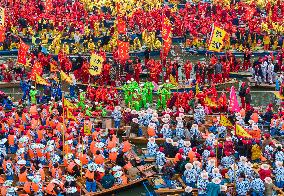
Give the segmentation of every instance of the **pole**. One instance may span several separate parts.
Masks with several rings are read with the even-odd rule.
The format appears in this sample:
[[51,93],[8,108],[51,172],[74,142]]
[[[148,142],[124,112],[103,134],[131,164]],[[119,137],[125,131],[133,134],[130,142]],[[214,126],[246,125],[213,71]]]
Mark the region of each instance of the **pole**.
[[65,150],[64,152],[65,148],[64,150],[65,146],[65,120],[64,105],[64,94],[62,94],[62,104],[63,112],[62,113],[63,117],[62,134],[63,148],[62,147],[63,153],[62,152],[63,156],[64,157]]

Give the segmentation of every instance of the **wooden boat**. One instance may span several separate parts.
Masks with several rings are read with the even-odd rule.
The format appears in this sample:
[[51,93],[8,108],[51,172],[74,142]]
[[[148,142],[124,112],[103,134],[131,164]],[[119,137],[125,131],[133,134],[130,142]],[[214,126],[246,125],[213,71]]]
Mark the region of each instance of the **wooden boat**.
[[20,82],[18,81],[14,82],[0,82],[0,88],[15,88],[20,87]]
[[149,178],[149,180],[148,180],[151,186],[152,185],[154,187],[154,192],[159,195],[177,194],[179,194],[183,193],[186,187],[185,183],[183,181],[180,176],[177,176],[175,180],[178,185],[179,186],[173,189],[167,187],[163,188],[155,188],[156,187],[155,185],[155,181],[160,181],[162,184],[163,180],[161,177],[157,177]]
[[248,77],[248,81],[249,81],[251,87],[258,88],[263,88],[271,90],[275,90],[275,84],[272,84],[262,83],[258,85],[256,83],[254,79],[250,77],[249,79]]
[[242,78],[251,77],[252,76],[251,72],[230,72],[229,77],[232,78]]
[[[148,138],[144,137],[126,137],[128,141],[132,142],[130,143],[139,144],[147,144],[148,142]],[[164,138],[156,138],[155,140],[157,144],[162,144],[167,140]]]

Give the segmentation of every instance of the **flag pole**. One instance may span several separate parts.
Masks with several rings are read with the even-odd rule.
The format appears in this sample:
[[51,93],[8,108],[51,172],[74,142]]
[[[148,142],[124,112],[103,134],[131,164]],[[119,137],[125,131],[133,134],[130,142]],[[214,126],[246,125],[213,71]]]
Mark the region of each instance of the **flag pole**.
[[64,152],[65,148],[64,150],[65,146],[65,117],[64,113],[65,115],[64,110],[64,94],[62,94],[62,105],[63,111],[62,109],[63,113],[62,111],[63,119],[63,125],[62,134],[63,148],[62,147],[63,152],[63,156],[64,158],[64,154],[65,150]]

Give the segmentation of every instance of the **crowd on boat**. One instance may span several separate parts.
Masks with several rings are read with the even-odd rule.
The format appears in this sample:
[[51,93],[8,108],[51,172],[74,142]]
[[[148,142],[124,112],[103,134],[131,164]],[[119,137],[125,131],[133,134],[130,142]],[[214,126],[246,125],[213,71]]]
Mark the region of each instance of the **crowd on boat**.
[[[161,48],[162,44],[158,37],[161,31],[162,12],[169,17],[173,28],[172,32],[173,36],[186,37],[186,46],[206,49],[211,30],[211,26],[213,23],[220,26],[231,34],[227,39],[226,49],[237,49],[242,51],[249,46],[252,50],[267,49],[275,50],[283,48],[283,26],[282,22],[284,13],[282,1],[275,1],[267,3],[260,2],[230,2],[222,1],[210,3],[202,1],[194,2],[188,2],[181,7],[179,2],[170,2],[170,4],[162,4],[158,1],[122,1],[118,2],[114,1],[99,1],[95,2],[87,1],[82,2],[78,1],[72,2],[62,0],[55,2],[51,1],[47,3],[30,0],[24,3],[20,2],[8,2],[5,7],[7,14],[5,18],[6,28],[6,38],[2,45],[2,49],[7,50],[16,48],[19,41],[19,36],[27,38],[35,45],[39,43],[46,46],[50,52],[58,54],[61,49],[67,54],[77,54],[81,52],[89,52],[95,49],[98,50],[102,49],[109,52],[117,49],[117,33],[116,29],[121,19],[126,27],[127,38],[130,42],[131,50],[141,50],[143,45],[152,50]],[[67,40],[62,43],[61,39]],[[33,15],[30,14],[32,9]],[[50,39],[52,43],[48,43]],[[73,43],[66,43],[70,41]]]

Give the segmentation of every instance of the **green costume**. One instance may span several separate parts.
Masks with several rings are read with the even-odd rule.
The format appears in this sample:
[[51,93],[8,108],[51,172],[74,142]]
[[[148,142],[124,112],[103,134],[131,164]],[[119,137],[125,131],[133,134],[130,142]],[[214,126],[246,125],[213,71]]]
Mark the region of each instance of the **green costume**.
[[86,106],[85,105],[85,92],[80,92],[79,99],[79,103],[78,101],[77,107],[80,107],[84,110]]
[[161,88],[163,89],[159,89],[157,93],[158,93],[159,97],[157,104],[157,109],[166,109],[167,107],[167,102],[170,97],[170,93],[171,95],[170,91],[169,91],[165,88]]
[[37,103],[36,96],[38,92],[36,89],[31,89],[29,94],[30,94],[31,99],[31,103],[34,104],[36,104]]
[[153,103],[153,92],[154,86],[152,82],[147,82],[144,84],[144,88],[147,89],[146,99],[148,103]]

